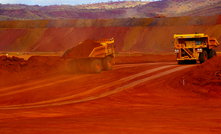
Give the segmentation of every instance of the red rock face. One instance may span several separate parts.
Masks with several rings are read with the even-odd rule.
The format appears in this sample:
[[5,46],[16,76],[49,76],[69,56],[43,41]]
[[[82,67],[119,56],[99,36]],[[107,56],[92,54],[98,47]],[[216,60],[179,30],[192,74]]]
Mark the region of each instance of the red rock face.
[[28,33],[28,29],[1,29],[0,32],[1,30],[0,35],[0,49],[1,51],[10,50],[10,46],[14,41],[15,43],[16,39],[21,38],[27,31]]
[[221,24],[221,16],[220,14],[217,20],[217,24],[216,22],[217,25]]
[[[87,39],[98,38],[114,38],[115,40],[116,51],[137,51],[149,53],[162,53],[173,52],[173,34],[189,34],[197,32],[198,33],[203,33],[207,34],[211,37],[215,37],[221,43],[221,36],[220,32],[221,26],[219,25],[220,21],[220,16],[186,17],[161,18],[135,19],[137,18],[121,19],[109,19],[87,20],[55,20],[47,21],[49,20],[27,21],[4,21],[0,22],[0,27],[3,29],[0,29],[0,50],[3,51],[64,51],[67,49],[77,46],[81,42]],[[220,51],[221,49],[219,47],[215,50]]]
[[[221,34],[219,34],[221,26],[219,25],[215,25],[211,26],[203,25],[202,26],[198,25],[199,26],[172,26],[150,27],[93,27],[63,28],[43,28],[31,30],[25,29],[13,29],[3,30],[0,34],[1,41],[0,44],[1,51],[44,51],[48,52],[61,51],[77,46],[81,42],[87,39],[91,39],[93,38],[97,39],[102,38],[114,38],[115,40],[116,52],[125,51],[137,51],[151,53],[162,53],[173,52],[173,34],[191,33],[195,33],[195,32],[208,34],[209,36],[217,38],[218,42],[221,42]],[[219,51],[221,50],[220,46],[215,50]]]

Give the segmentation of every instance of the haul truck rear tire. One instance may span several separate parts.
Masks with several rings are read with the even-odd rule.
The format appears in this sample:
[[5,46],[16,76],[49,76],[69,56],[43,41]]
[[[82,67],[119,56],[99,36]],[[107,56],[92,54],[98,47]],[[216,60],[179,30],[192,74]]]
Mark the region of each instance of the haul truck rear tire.
[[200,52],[199,59],[201,64],[207,60],[208,59],[208,55],[206,50],[204,50],[201,54]]
[[86,60],[86,62],[85,66],[86,64],[85,69],[85,73],[91,73],[91,62],[93,61],[89,60]]
[[212,49],[211,51],[210,49],[209,55],[209,59],[215,57],[217,57],[216,51]]
[[72,61],[69,61],[67,65],[67,69],[69,73],[77,73],[78,70],[77,63],[75,60],[70,60]]
[[102,69],[102,65],[100,60],[96,59],[94,59],[91,63],[91,73],[100,73]]
[[106,71],[112,70],[113,62],[112,58],[109,56],[108,56],[104,58],[103,61],[103,69]]
[[79,71],[81,72],[85,72],[86,67],[87,65],[86,60],[82,59],[78,59],[80,60],[77,60],[77,66]]

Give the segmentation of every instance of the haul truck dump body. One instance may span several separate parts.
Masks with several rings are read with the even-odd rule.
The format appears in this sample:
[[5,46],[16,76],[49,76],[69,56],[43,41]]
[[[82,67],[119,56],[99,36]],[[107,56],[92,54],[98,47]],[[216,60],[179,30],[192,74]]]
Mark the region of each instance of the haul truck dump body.
[[82,72],[82,71],[90,73],[99,73],[103,70],[111,70],[113,65],[113,61],[112,58],[115,57],[114,47],[113,42],[114,44],[114,39],[112,38],[110,39],[88,39],[83,42],[80,42],[77,46],[67,50],[65,52],[62,56],[64,58],[69,60],[67,67],[68,71],[72,72],[73,73],[80,72],[78,71]]
[[211,48],[213,48],[218,46],[219,44],[216,38],[210,37],[207,35],[205,35],[202,33],[198,34],[178,34],[180,35],[175,34],[174,37],[174,43],[175,53],[177,54],[177,58],[178,64],[189,63],[196,63],[198,60],[201,63],[205,62],[206,60],[216,56],[216,51]]

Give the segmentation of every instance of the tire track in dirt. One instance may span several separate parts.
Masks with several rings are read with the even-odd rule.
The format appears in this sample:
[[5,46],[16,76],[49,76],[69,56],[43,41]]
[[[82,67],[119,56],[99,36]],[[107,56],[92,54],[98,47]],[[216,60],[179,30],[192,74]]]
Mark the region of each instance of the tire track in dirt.
[[[178,65],[166,65],[168,66],[163,66],[145,71],[134,75],[129,76],[113,82],[111,83],[105,84],[92,89],[81,93],[69,96],[56,99],[38,102],[34,103],[30,103],[19,105],[14,105],[4,106],[0,107],[0,109],[19,109],[36,108],[40,107],[57,106],[71,104],[82,102],[89,101],[105,97],[122,91],[140,84],[150,80],[155,79],[160,77],[174,72],[179,71],[186,68],[193,67],[191,66],[180,66],[176,67],[177,66]],[[114,89],[110,91],[99,94],[92,95],[93,93],[104,90],[106,88],[114,86],[126,81],[132,80],[138,77],[158,71],[164,69],[169,68],[171,67],[175,67],[175,68],[170,69],[154,75],[138,80],[122,86]],[[82,97],[84,98],[77,99],[76,98],[78,97]],[[72,99],[76,99],[77,100],[70,100]],[[89,97],[86,96],[90,95],[89,96]]]
[[[128,67],[135,67],[139,66],[152,65],[161,65],[159,64],[165,65],[165,63],[166,62],[159,62],[155,63],[143,63],[129,64],[119,64],[114,66],[114,69],[118,69]],[[176,62],[167,62],[166,64],[168,65],[172,64],[170,65],[175,65],[178,63]]]
[[47,82],[53,81],[58,79],[62,79],[66,77],[63,76],[58,78],[57,77],[55,78],[40,80],[36,81],[32,81],[26,84],[21,84],[9,87],[4,87],[6,88],[2,87],[0,91],[1,94],[0,95],[1,96],[5,95],[1,93],[9,91],[10,91],[14,89],[23,88],[30,86],[36,85],[44,83],[49,83]]
[[[68,75],[48,79],[47,78],[43,80],[34,81],[30,81],[30,82],[25,84],[21,84],[9,87],[2,87],[0,90],[0,97],[3,96],[19,93],[43,87],[45,87],[60,83],[71,81],[77,79],[84,78],[91,74],[85,74],[83,75],[79,76]],[[127,67],[132,67],[149,65],[164,64],[162,63],[141,63],[139,64],[130,64],[116,65],[113,70]],[[22,90],[16,90],[18,89],[22,89]],[[12,91],[15,90],[17,91]],[[21,88],[25,88],[23,89]]]
[[52,85],[65,82],[70,81],[72,80],[82,78],[87,76],[85,75],[83,76],[75,77],[71,77],[71,78],[67,76],[59,77],[59,79],[57,78],[48,79],[35,82],[22,85],[17,85],[12,87],[4,88],[0,91],[2,92],[3,91],[7,91],[20,88],[24,88],[24,89],[16,91],[8,92],[9,93],[4,93],[0,94],[0,97],[3,96],[19,93],[35,89],[43,87],[51,86]]

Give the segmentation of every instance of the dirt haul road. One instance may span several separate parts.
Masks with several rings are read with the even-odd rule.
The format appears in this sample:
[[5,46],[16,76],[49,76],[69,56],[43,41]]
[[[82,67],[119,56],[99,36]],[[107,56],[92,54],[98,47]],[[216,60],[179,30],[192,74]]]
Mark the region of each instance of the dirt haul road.
[[221,118],[220,114],[221,110],[221,106],[220,99],[215,98],[211,98],[193,90],[187,86],[182,76],[190,70],[194,65],[186,65],[180,66],[173,62],[165,63],[154,63],[132,64],[116,65],[112,71],[104,71],[99,74],[70,74],[49,76],[35,80],[30,80],[22,84],[6,86],[0,88],[0,133],[22,133],[26,134],[35,133],[92,133],[184,133],[219,133],[221,129]]

